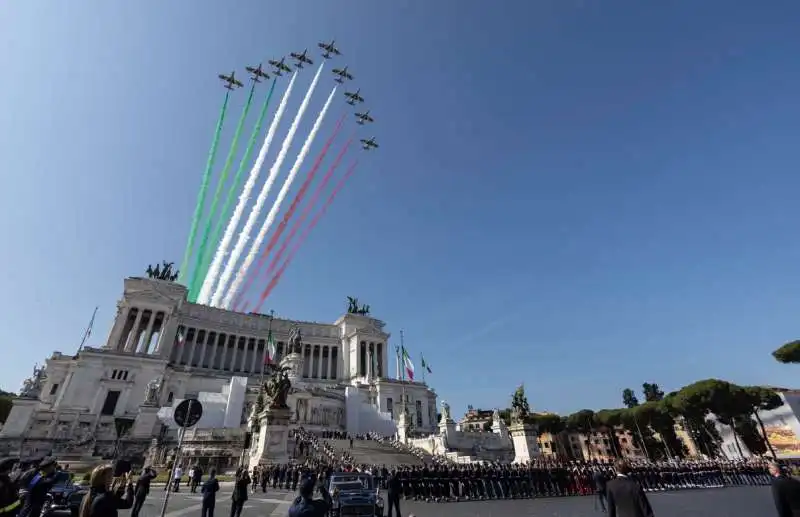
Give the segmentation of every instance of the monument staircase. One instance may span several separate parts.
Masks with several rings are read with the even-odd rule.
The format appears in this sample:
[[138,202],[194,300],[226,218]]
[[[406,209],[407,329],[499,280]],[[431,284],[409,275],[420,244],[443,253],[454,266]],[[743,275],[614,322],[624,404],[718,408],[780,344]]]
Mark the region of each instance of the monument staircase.
[[398,450],[386,444],[373,440],[354,440],[352,449],[351,450],[349,440],[339,439],[329,439],[328,442],[336,449],[351,455],[356,463],[393,466],[398,465],[422,465],[426,463],[416,456],[410,453]]

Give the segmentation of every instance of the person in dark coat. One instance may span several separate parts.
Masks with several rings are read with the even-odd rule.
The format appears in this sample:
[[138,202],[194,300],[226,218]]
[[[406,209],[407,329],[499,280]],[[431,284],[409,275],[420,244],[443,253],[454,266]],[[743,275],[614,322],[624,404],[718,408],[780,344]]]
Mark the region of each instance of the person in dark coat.
[[655,517],[644,490],[638,482],[629,476],[631,468],[628,462],[624,460],[618,460],[615,466],[617,474],[616,478],[607,483],[607,500],[609,517]]
[[219,490],[220,486],[216,476],[216,469],[212,468],[209,472],[209,478],[201,485],[202,505],[201,517],[214,517],[214,512],[216,500],[216,494]]
[[240,467],[236,473],[235,483],[232,495],[232,502],[230,514],[230,517],[240,517],[244,505],[248,498],[248,488],[251,482],[251,479],[246,468]]
[[18,513],[21,507],[21,503],[18,492],[18,486],[15,480],[11,479],[10,474],[17,461],[10,458],[0,461],[0,517],[15,517]]
[[607,511],[607,478],[605,473],[599,468],[595,468],[592,477],[600,507],[603,512]]
[[331,496],[328,492],[323,483],[318,483],[319,492],[323,499],[313,499],[314,489],[317,484],[316,480],[312,475],[302,480],[299,491],[299,495],[293,502],[288,512],[288,517],[325,517],[332,508],[333,504]]
[[387,517],[392,517],[393,507],[397,517],[401,517],[400,508],[400,499],[402,492],[402,485],[399,474],[396,470],[391,470],[387,484],[387,496],[388,512]]
[[113,474],[113,467],[109,465],[103,465],[95,468],[90,477],[90,491],[83,498],[79,511],[79,517],[118,517],[118,511],[132,508],[134,501],[134,490],[129,473],[124,476],[114,479]]
[[19,484],[20,495],[23,502],[22,507],[19,513],[20,517],[39,517],[43,506],[50,491],[54,484],[57,471],[57,464],[54,459],[49,457],[43,459],[39,464],[37,468],[30,469],[21,476]]
[[771,489],[774,502],[777,511],[778,517],[800,517],[800,481],[787,475],[778,462],[770,462],[768,467],[770,475],[772,476]]
[[155,470],[149,467],[145,467],[136,482],[134,490],[134,502],[131,513],[131,517],[138,517],[138,516],[149,493],[152,480],[156,478],[157,474]]

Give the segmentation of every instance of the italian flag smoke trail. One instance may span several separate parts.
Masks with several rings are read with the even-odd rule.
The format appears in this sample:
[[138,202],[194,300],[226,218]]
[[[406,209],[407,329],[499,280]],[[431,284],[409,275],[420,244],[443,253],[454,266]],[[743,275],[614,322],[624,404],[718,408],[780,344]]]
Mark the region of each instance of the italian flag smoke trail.
[[[222,290],[223,285],[221,280],[211,305],[225,309],[229,308],[250,267],[254,261],[268,231],[280,209],[281,205],[289,190],[298,171],[306,157],[328,109],[338,88],[334,87],[325,104],[315,120],[314,124],[277,196],[248,253],[245,257],[241,266],[232,281],[227,291]],[[310,100],[324,66],[324,61],[318,70],[300,107],[287,136],[283,146],[292,140]],[[282,148],[281,152],[284,158],[288,148]],[[277,160],[281,160],[280,154]]]
[[227,180],[235,153],[237,148],[239,139],[254,96],[256,82],[254,81],[249,93],[247,100],[235,130],[232,142],[221,173],[219,179],[210,208],[203,234],[195,260],[195,264],[189,287],[190,296],[189,294],[190,301],[195,301],[201,285],[199,285],[202,262],[209,239],[212,221],[214,220],[221,193]]
[[205,170],[201,182],[200,190],[198,193],[196,205],[191,223],[188,240],[179,271],[179,282],[183,283],[188,274],[187,269],[196,236],[197,227],[202,214],[212,168],[215,160],[217,149],[231,91],[227,91],[224,100],[219,116],[211,147],[209,153]]
[[[303,200],[309,187],[321,165],[321,164],[333,142],[340,131],[346,114],[343,114],[339,119],[332,134],[325,143],[308,174],[278,226],[271,236],[265,249],[262,253],[256,266],[247,278],[247,280],[235,299],[240,300],[242,296],[250,286],[254,278],[257,278],[269,254],[273,249],[285,230],[288,223]],[[239,303],[233,303],[234,310]]]
[[[210,243],[218,243],[222,229],[222,225],[228,218],[235,193],[239,190],[245,165],[249,162],[256,139],[260,133],[277,80],[277,76],[273,80],[268,93],[262,106],[257,120],[247,144],[244,154],[241,159],[232,183],[228,190],[220,215],[215,224],[210,239]],[[205,281],[211,260],[211,250],[209,247],[201,260],[200,274],[196,277],[204,279],[202,287],[205,288]],[[202,288],[197,291],[201,292]]]
[[[240,234],[222,273],[209,304],[215,307],[222,307],[221,302],[240,257],[250,237],[251,232],[259,214],[253,207],[244,228]],[[312,95],[324,66],[325,62],[323,60],[303,100],[284,140],[278,155],[270,170],[268,178],[274,178],[278,173],[287,154]],[[264,237],[260,231],[252,247],[259,248]]]
[[[197,300],[201,304],[208,304],[220,274],[222,267],[240,220],[243,215],[253,191],[275,135],[287,106],[297,75],[296,71],[292,76],[271,123],[264,141],[237,203],[210,267]],[[240,247],[240,242],[246,243],[259,216],[273,184],[277,176],[278,170],[273,167],[268,176],[262,188],[239,236],[236,246]],[[238,260],[238,253],[231,259]]]
[[[316,187],[309,202],[305,205],[300,217],[294,220],[292,227],[289,233],[282,243],[272,260],[265,274],[267,278],[273,273],[278,262],[283,256],[287,248],[303,224],[310,214],[312,209],[316,206],[321,195],[332,178],[335,171],[338,167],[353,141],[354,137],[351,136],[336,157],[333,163],[326,172],[322,180]],[[255,275],[251,275],[246,286],[237,297],[237,301],[234,305],[234,311],[241,302],[243,295],[255,279]],[[263,254],[262,259],[267,258]]]
[[307,238],[310,233],[333,202],[338,193],[355,170],[358,162],[354,162],[349,168],[344,176],[338,182],[329,196],[326,202],[316,214],[304,231],[298,241],[293,247],[278,271],[264,290],[253,312],[259,312],[264,302],[279,281],[288,265],[292,260],[300,247]]

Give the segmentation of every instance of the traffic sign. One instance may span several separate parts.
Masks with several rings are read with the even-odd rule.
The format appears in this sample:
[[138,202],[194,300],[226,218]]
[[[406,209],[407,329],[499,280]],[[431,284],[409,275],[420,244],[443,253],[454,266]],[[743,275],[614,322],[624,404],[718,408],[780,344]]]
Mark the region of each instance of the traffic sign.
[[179,427],[188,428],[194,426],[201,419],[203,412],[202,404],[196,399],[187,399],[180,402],[174,411],[173,417],[176,423]]

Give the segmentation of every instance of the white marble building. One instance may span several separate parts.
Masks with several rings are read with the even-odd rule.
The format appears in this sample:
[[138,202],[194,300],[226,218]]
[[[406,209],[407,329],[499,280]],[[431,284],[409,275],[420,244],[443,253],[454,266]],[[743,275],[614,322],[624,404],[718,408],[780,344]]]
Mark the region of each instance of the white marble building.
[[26,384],[0,434],[0,444],[7,452],[24,455],[82,450],[91,445],[94,454],[107,454],[118,442],[114,425],[127,429],[121,439],[130,450],[143,451],[153,437],[165,434],[157,417],[159,408],[204,392],[221,392],[233,377],[248,377],[247,401],[241,424],[257,395],[270,324],[277,346],[278,362],[284,356],[291,328],[296,325],[301,330],[303,347],[302,381],[296,386],[289,400],[293,410],[293,424],[311,428],[326,428],[362,432],[370,429],[347,429],[345,393],[347,387],[360,391],[378,414],[397,415],[403,391],[417,432],[432,432],[436,429],[436,393],[422,383],[408,383],[389,378],[389,358],[394,355],[383,322],[372,317],[347,313],[333,323],[292,321],[255,314],[244,314],[187,302],[187,289],[178,283],[135,277],[126,279],[116,318],[104,347],[84,349],[73,356],[55,352]]

